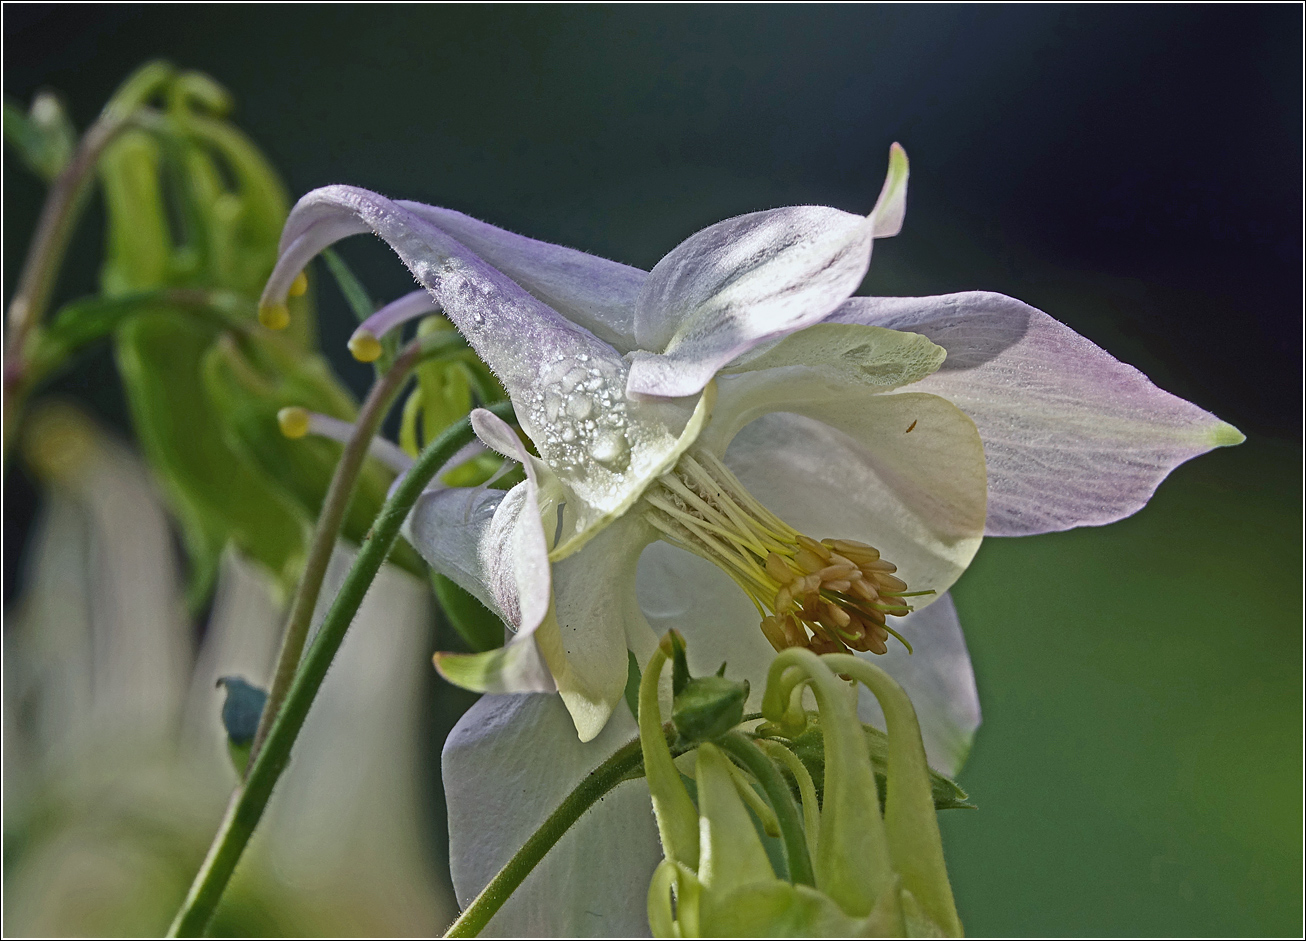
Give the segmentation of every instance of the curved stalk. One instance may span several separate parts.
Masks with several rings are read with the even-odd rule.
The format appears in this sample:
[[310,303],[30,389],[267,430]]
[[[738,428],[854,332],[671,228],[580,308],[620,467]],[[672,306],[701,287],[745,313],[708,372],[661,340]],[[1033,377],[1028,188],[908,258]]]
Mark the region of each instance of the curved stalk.
[[295,676],[327,569],[370,446],[390,405],[422,355],[421,344],[414,340],[395,361],[391,369],[379,375],[360,411],[352,433],[332,476],[314,532],[300,581],[292,602],[272,683],[251,749],[249,769],[261,749]]

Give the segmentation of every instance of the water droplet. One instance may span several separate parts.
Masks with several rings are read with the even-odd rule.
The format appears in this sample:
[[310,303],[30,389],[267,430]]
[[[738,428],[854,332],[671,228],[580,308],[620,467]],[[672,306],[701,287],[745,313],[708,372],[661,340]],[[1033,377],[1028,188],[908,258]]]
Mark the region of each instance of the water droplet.
[[623,435],[614,431],[606,431],[596,436],[590,448],[590,454],[593,459],[604,464],[617,463],[629,453],[629,447]]
[[568,426],[561,431],[561,438],[563,442],[570,442],[575,440],[576,432],[573,427]]
[[562,410],[564,403],[563,397],[554,391],[549,391],[545,399],[545,410],[546,420],[551,423],[557,420]]
[[566,411],[568,416],[574,419],[580,420],[589,417],[594,408],[594,402],[590,397],[583,395],[577,394],[572,396],[568,401]]

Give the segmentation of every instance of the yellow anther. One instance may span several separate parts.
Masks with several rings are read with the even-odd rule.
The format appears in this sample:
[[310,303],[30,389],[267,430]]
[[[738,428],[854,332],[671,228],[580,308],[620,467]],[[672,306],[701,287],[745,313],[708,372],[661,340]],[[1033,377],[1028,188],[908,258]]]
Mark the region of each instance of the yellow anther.
[[286,438],[295,439],[302,438],[309,432],[310,422],[310,415],[306,409],[299,407],[287,407],[278,411],[277,416],[279,426],[282,433]]
[[356,360],[367,363],[375,361],[380,358],[383,352],[383,347],[375,335],[370,331],[360,327],[353,334],[348,343],[348,348]]
[[276,303],[260,306],[258,314],[259,322],[266,328],[270,330],[282,330],[289,326],[290,322],[289,309],[285,303]]
[[288,290],[288,297],[299,297],[305,295],[308,289],[308,281],[305,274],[301,271],[294,279]]

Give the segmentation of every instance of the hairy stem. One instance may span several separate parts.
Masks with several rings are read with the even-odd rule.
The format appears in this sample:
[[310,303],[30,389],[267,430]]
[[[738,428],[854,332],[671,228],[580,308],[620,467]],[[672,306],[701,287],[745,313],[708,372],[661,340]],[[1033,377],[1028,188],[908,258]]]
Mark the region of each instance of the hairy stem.
[[[375,521],[304,660],[271,727],[261,752],[251,763],[246,779],[236,788],[214,841],[169,931],[170,937],[196,936],[206,927],[289,759],[290,752],[322,682],[370,586],[398,536],[400,527],[430,479],[473,437],[469,419],[465,419],[447,429],[424,449],[414,466],[393,491]],[[515,417],[510,403],[502,402],[489,406],[489,410],[509,421]]]
[[421,356],[421,344],[415,341],[397,358],[391,370],[379,375],[361,409],[349,440],[334,471],[315,529],[302,575],[292,602],[268,698],[252,745],[250,767],[261,749],[295,676],[327,569],[371,443],[390,405]]

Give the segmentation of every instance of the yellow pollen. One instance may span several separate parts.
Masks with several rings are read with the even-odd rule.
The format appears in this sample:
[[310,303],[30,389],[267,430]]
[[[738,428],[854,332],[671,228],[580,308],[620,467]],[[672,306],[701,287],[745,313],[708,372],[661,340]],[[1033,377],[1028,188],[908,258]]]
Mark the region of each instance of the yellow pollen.
[[912,610],[903,597],[930,594],[934,591],[907,592],[907,583],[895,576],[896,566],[882,559],[877,548],[846,538],[816,540],[793,529],[756,501],[722,463],[709,453],[697,451],[685,455],[673,470],[663,475],[645,494],[645,518],[670,541],[719,565],[741,588],[758,609],[763,634],[776,650],[802,645],[818,653],[858,650],[884,654],[891,634],[911,650],[910,644],[886,624],[886,617],[903,617]]
[[288,290],[288,297],[300,297],[307,293],[308,287],[308,281],[304,272],[301,271],[294,279]]
[[293,439],[303,438],[309,432],[310,422],[310,415],[306,409],[299,407],[286,407],[278,411],[277,416],[279,426],[282,433],[286,438]]
[[375,335],[370,331],[360,327],[355,332],[348,342],[348,348],[356,360],[367,363],[377,361],[383,353],[383,347]]
[[270,330],[282,330],[290,325],[290,315],[286,303],[275,303],[260,306],[258,316],[260,324]]

